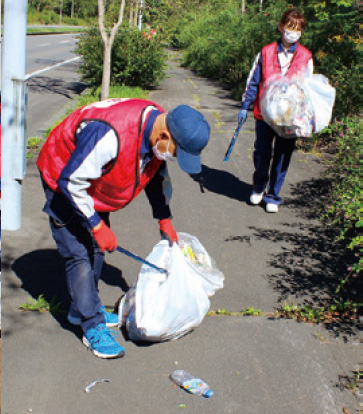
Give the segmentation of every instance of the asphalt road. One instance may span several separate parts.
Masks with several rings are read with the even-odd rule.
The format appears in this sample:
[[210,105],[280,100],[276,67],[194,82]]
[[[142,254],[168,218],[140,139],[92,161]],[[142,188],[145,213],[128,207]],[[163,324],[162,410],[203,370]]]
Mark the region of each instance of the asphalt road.
[[[46,129],[59,119],[62,114],[65,105],[72,103],[72,99],[83,91],[86,85],[80,81],[80,76],[78,73],[79,61],[76,61],[42,73],[30,78],[28,85],[29,89],[28,98],[27,137],[42,137]],[[77,35],[65,34],[63,35],[55,35],[27,36],[27,50],[26,71],[28,75],[73,58],[77,56],[73,52],[75,47]]]
[[73,51],[77,42],[77,35],[73,34],[55,34],[53,35],[48,35],[34,36],[28,35],[26,41],[26,73],[29,74],[33,72],[66,60],[76,56],[72,51]]
[[[122,360],[105,361],[95,357],[82,346],[80,331],[67,323],[66,314],[69,299],[66,293],[63,266],[50,234],[47,218],[41,211],[44,200],[37,170],[31,160],[24,183],[23,224],[19,232],[3,232],[2,410],[4,414],[124,413],[141,414],[207,413],[214,414],[339,414],[346,406],[352,414],[357,406],[357,397],[343,385],[341,378],[350,376],[359,361],[359,343],[356,328],[349,325],[334,327],[300,324],[292,320],[271,320],[268,316],[256,317],[208,316],[195,331],[177,341],[158,344],[133,344],[122,331],[119,339],[126,349],[126,355]],[[149,97],[168,110],[181,103],[192,105],[203,112],[212,127],[211,142],[203,153],[204,186],[181,171],[176,164],[169,165],[174,192],[171,206],[175,228],[198,237],[225,275],[225,287],[211,299],[211,309],[240,310],[250,306],[268,313],[285,302],[316,304],[333,293],[334,279],[341,264],[338,249],[326,230],[311,212],[319,195],[319,178],[323,168],[320,157],[296,152],[283,191],[285,202],[277,215],[267,214],[262,207],[248,205],[251,188],[253,134],[254,124],[251,113],[227,164],[223,162],[223,157],[236,126],[238,105],[221,86],[177,65],[177,56],[172,53],[167,78]],[[121,245],[144,258],[159,239],[157,223],[153,219],[145,195],[141,195],[123,211],[112,214],[111,224]],[[105,305],[113,305],[135,280],[141,265],[120,253],[108,254],[100,287],[101,299]],[[174,369],[185,369],[206,380],[216,393],[210,400],[192,396],[174,386],[167,377]],[[20,312],[19,305],[41,295],[60,304],[65,313]],[[90,382],[109,377],[112,383],[98,384],[88,395],[83,390]],[[57,92],[40,88],[39,92],[47,104]],[[68,98],[61,94],[65,106],[69,104]],[[75,78],[68,72],[71,84]]]

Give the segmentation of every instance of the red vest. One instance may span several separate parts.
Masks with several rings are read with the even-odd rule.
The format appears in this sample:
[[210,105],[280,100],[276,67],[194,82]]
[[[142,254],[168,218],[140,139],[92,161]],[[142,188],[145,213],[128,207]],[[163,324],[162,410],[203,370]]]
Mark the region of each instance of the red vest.
[[118,155],[114,163],[107,168],[105,173],[99,178],[92,181],[91,186],[87,191],[93,197],[95,210],[101,212],[108,212],[117,210],[123,207],[135,198],[154,176],[158,170],[162,162],[155,157],[149,162],[142,174],[140,174],[140,147],[146,122],[142,123],[141,117],[144,109],[150,105],[155,106],[160,112],[165,112],[163,108],[150,101],[138,99],[109,99],[80,108],[75,111],[64,120],[52,131],[43,146],[38,157],[37,164],[43,178],[50,188],[56,191],[60,191],[57,182],[62,171],[68,161],[76,146],[75,135],[78,127],[82,121],[101,120],[109,124],[114,130],[119,142]]
[[[270,79],[274,75],[281,74],[281,70],[277,54],[277,41],[263,47],[261,52],[262,56],[262,78],[259,87],[258,95],[254,103],[254,116],[256,119],[263,120],[260,109],[260,98],[264,83]],[[297,47],[294,53],[288,70],[285,76],[287,77],[291,77],[301,72],[304,72],[312,55],[309,50],[297,43]]]

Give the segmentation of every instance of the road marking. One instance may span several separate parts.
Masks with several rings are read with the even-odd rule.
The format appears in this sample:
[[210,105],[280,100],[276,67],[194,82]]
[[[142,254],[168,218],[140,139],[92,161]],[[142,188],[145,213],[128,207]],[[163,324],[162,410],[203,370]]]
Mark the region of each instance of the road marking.
[[67,40],[59,42],[61,44],[66,43],[70,43],[70,40]]
[[51,70],[55,68],[72,62],[77,60],[81,59],[82,56],[78,56],[74,58],[72,58],[67,60],[56,64],[51,66],[46,67],[42,69],[26,75],[24,80],[27,80],[35,76],[47,71]]
[[41,44],[40,47],[47,46],[48,46],[52,43],[44,43],[46,44]]

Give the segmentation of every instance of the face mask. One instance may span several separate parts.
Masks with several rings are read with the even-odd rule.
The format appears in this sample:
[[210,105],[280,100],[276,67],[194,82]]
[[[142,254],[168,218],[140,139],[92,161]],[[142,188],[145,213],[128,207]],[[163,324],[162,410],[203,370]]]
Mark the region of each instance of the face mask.
[[167,150],[169,149],[170,139],[168,141],[167,149],[165,153],[160,153],[158,149],[157,150],[158,141],[155,146],[152,147],[153,152],[157,159],[164,161],[174,161],[177,159]]
[[301,36],[301,32],[293,31],[284,30],[283,36],[284,40],[288,43],[293,43],[297,42],[300,38]]

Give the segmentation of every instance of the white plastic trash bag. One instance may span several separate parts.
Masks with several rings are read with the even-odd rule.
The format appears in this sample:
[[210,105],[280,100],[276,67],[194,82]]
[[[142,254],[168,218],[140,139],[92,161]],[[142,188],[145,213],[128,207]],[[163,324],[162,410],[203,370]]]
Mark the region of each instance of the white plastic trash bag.
[[186,233],[178,233],[179,245],[175,244],[170,248],[167,241],[163,240],[156,244],[147,259],[151,263],[168,270],[168,276],[146,265],[142,266],[137,279],[128,291],[122,300],[119,307],[119,326],[126,326],[130,339],[136,341],[159,342],[176,339],[189,332],[199,325],[210,308],[210,298],[218,290],[222,288],[224,277],[197,238]]
[[314,128],[314,132],[319,132],[323,129],[329,125],[332,115],[333,105],[334,107],[336,93],[335,88],[329,85],[329,80],[324,76],[320,74],[315,74],[310,76],[305,79],[306,88],[310,98],[313,107],[314,113],[314,120],[315,124]]

